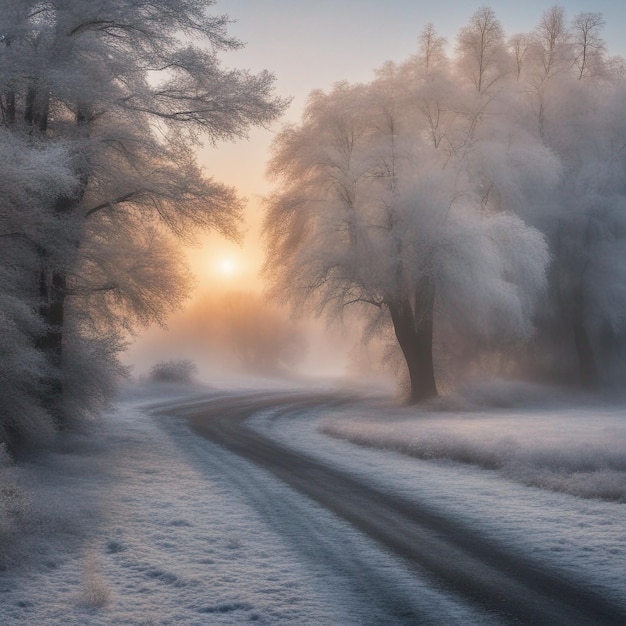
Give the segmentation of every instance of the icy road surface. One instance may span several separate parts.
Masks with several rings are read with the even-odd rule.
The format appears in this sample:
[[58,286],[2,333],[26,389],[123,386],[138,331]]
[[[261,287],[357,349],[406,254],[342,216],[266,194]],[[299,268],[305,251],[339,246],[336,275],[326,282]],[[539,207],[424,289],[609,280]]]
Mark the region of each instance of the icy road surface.
[[322,434],[331,424],[347,423],[353,430],[357,413],[379,414],[383,421],[396,419],[375,402],[332,391],[231,391],[123,404],[97,431],[60,438],[59,445],[42,457],[2,470],[2,478],[12,484],[21,510],[15,529],[0,528],[0,624],[83,625],[240,625],[248,623],[310,626],[449,625],[544,623],[573,625],[626,623],[625,559],[626,545],[625,505],[621,502],[586,499],[518,484],[492,471],[460,464],[423,460],[392,451],[368,449]]

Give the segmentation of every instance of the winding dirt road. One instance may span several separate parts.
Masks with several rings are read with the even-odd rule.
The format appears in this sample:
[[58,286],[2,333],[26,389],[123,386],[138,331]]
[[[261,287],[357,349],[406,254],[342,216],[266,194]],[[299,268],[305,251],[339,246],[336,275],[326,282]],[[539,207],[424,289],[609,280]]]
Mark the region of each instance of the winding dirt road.
[[[287,415],[329,406],[359,401],[355,397],[337,393],[290,393],[260,392],[202,400],[160,407],[160,412],[185,418],[198,434],[259,465],[293,488],[315,500],[406,561],[421,574],[425,572],[436,585],[493,615],[498,623],[580,625],[626,624],[626,615],[609,600],[546,569],[542,564],[509,553],[494,540],[452,519],[448,519],[419,504],[376,489],[354,476],[287,448],[246,427],[245,420],[256,413],[271,409]],[[408,610],[406,624],[417,623]]]

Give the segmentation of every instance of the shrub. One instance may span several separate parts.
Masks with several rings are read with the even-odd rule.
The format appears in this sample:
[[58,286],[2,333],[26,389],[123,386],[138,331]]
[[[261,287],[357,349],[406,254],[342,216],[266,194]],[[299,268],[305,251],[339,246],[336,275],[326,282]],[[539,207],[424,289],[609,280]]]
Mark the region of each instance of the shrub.
[[150,371],[149,378],[152,382],[187,383],[192,383],[195,375],[199,372],[197,366],[192,360],[170,360],[168,361],[161,361],[155,364]]

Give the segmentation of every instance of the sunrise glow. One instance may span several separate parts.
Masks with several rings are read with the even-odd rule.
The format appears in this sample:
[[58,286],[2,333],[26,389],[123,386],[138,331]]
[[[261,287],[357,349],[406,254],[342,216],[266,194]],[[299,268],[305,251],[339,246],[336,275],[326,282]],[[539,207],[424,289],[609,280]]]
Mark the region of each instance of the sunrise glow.
[[218,274],[219,274],[225,277],[234,275],[237,271],[237,264],[232,258],[228,257],[224,257],[219,260],[216,267]]

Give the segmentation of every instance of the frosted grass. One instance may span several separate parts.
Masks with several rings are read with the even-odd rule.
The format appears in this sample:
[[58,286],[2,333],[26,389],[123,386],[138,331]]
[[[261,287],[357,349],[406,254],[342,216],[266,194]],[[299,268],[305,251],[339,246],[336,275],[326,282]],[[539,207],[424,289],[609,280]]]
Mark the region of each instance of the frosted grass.
[[385,409],[383,418],[375,409],[343,414],[339,419],[330,418],[320,423],[321,432],[365,446],[392,450],[421,459],[455,461],[497,471],[507,478],[531,486],[567,493],[581,497],[626,502],[626,411],[621,407],[598,407],[592,408],[551,408],[545,409],[455,413],[447,412],[429,413],[400,409]]
[[[413,606],[422,624],[490,624],[489,617],[450,597],[332,514],[299,495],[252,464],[191,433],[182,419],[149,415],[131,398],[96,431],[65,436],[41,458],[0,468],[5,523],[0,530],[0,623],[8,625],[211,624],[232,626],[246,623],[355,626],[406,623],[406,617],[393,613],[394,597],[400,606]],[[358,476],[368,484],[410,500],[467,525],[508,550],[534,560],[626,605],[624,566],[626,559],[626,506],[618,501],[584,498],[553,489],[530,487],[520,478],[522,469],[573,477],[580,489],[580,473],[623,472],[619,464],[623,421],[620,408],[580,406],[576,411],[553,404],[545,409],[516,407],[503,410],[417,412],[369,399],[355,409],[325,408],[297,412],[265,411],[251,418],[250,425],[284,444]],[[388,433],[405,436],[428,434],[430,456],[418,457],[379,448]],[[368,423],[377,448],[356,444],[320,432],[331,427],[355,431]],[[185,389],[144,389],[141,401],[166,402],[168,392],[183,398]],[[392,605],[381,606],[372,590],[382,585]],[[199,402],[208,392],[186,390],[185,402]],[[453,450],[462,451],[466,459],[451,460]],[[234,383],[228,394],[241,392]]]

